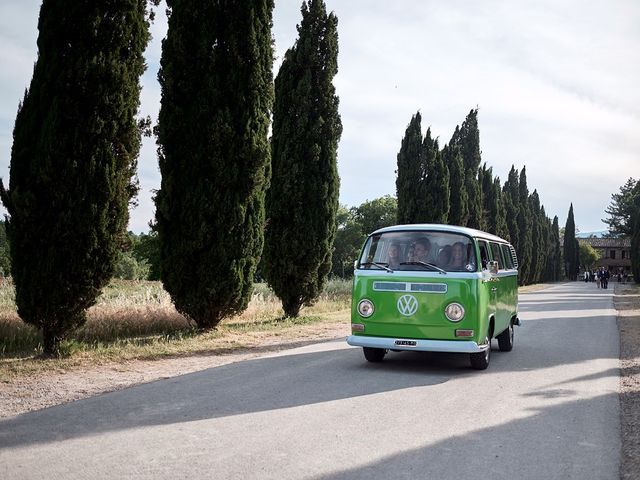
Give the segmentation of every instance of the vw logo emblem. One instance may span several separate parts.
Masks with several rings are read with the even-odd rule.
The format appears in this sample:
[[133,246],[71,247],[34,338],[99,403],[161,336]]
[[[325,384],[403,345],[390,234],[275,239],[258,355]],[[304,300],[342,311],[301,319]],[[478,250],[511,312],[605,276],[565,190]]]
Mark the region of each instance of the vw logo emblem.
[[410,316],[416,313],[418,306],[418,301],[414,296],[410,295],[403,295],[398,299],[397,306],[398,310],[402,315],[406,316]]

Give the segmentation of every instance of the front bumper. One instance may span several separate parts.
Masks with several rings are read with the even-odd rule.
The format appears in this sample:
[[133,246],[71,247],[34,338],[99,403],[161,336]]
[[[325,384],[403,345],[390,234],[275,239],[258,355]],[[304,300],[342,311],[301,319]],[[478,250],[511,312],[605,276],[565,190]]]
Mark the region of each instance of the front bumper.
[[[352,335],[347,338],[347,343],[352,346],[363,347],[377,348],[393,350],[420,351],[460,353],[477,353],[486,351],[490,344],[480,345],[473,341],[422,340],[382,337],[358,336]],[[411,342],[411,345],[406,344]]]

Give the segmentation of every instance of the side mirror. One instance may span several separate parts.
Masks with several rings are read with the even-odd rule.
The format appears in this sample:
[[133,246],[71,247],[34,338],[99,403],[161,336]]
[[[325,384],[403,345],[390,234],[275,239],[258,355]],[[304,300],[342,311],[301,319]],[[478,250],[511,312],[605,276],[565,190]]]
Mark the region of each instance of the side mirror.
[[358,267],[358,260],[355,260],[353,266],[355,271]]
[[489,270],[491,274],[497,274],[499,269],[498,262],[496,261],[490,261],[489,263],[488,261]]

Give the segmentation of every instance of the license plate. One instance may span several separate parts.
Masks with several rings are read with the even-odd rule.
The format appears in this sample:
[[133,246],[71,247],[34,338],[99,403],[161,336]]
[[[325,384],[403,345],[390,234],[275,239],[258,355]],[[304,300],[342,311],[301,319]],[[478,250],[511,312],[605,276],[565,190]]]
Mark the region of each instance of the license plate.
[[395,345],[398,346],[416,346],[417,344],[417,342],[415,341],[403,340],[395,340]]

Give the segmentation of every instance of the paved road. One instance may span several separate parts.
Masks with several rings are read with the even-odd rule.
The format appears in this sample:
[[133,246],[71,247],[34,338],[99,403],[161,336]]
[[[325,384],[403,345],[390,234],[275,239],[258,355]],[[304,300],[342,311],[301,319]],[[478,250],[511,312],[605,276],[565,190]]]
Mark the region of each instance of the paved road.
[[617,479],[619,459],[618,344],[611,290],[596,290],[593,285],[575,282],[520,296],[522,326],[516,330],[516,347],[510,353],[493,352],[490,368],[483,372],[469,370],[467,357],[447,354],[390,353],[383,364],[366,364],[360,351],[337,340],[148,384],[0,421],[0,479],[140,478],[283,479],[292,478],[335,479],[409,478],[450,479],[473,478],[504,479]]

